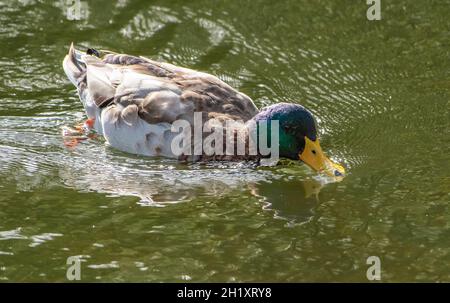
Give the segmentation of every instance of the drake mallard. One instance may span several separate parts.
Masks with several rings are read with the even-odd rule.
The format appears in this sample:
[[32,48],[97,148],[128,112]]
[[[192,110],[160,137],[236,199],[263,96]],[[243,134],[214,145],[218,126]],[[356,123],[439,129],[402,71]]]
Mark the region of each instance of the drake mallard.
[[[344,168],[328,159],[323,152],[320,145],[315,122],[312,113],[302,106],[297,104],[281,103],[265,107],[259,110],[248,96],[236,90],[213,75],[165,63],[155,61],[148,58],[91,49],[84,52],[75,49],[73,43],[63,61],[63,68],[69,79],[76,87],[88,117],[85,127],[103,136],[109,145],[124,152],[149,156],[158,156],[174,158],[184,158],[173,153],[171,144],[177,134],[171,130],[175,120],[183,120],[192,123],[195,113],[200,113],[203,118],[221,123],[233,121],[234,126],[245,130],[250,122],[273,121],[279,120],[279,157],[302,161],[316,171],[325,173],[330,176],[344,176]],[[257,160],[263,157],[259,152],[255,155],[250,155],[247,151],[244,156],[230,155],[205,155],[192,159],[205,161],[214,160]],[[246,140],[245,137],[235,136],[235,140]]]

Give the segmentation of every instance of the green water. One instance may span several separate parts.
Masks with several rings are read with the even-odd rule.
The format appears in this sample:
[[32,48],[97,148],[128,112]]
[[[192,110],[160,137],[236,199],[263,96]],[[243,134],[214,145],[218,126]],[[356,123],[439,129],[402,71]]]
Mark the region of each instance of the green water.
[[[366,281],[366,258],[373,255],[380,257],[382,281],[450,281],[450,165],[450,3],[446,1],[382,1],[382,21],[367,21],[365,1],[210,1],[93,1],[88,4],[89,15],[79,20],[67,20],[66,1],[0,1],[0,271],[0,281],[66,281],[66,258],[82,254],[81,277],[85,281]],[[141,55],[212,73],[253,98],[258,106],[282,102],[295,102],[308,107],[317,116],[323,147],[330,157],[346,165],[348,175],[342,182],[325,184],[303,165],[286,164],[273,168],[254,168],[239,164],[201,166],[180,164],[175,161],[132,156],[110,149],[100,140],[89,140],[70,150],[63,145],[60,128],[84,120],[83,110],[74,89],[64,74],[60,64],[72,40],[79,46],[100,48]]]

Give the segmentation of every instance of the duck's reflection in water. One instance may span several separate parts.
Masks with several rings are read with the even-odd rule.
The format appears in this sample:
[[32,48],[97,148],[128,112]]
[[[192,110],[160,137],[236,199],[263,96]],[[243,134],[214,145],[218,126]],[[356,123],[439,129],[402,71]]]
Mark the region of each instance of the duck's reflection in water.
[[142,206],[166,206],[170,204],[188,202],[201,198],[207,200],[213,197],[215,199],[229,195],[244,195],[249,192],[255,197],[262,202],[262,207],[273,212],[275,217],[282,218],[294,223],[300,223],[310,220],[319,201],[319,192],[326,182],[306,176],[302,170],[285,171],[277,169],[262,170],[235,164],[223,167],[207,167],[185,166],[175,167],[176,164],[168,163],[164,165],[150,164],[138,166],[138,162],[128,166],[123,163],[111,163],[107,161],[91,161],[84,158],[84,163],[80,166],[79,159],[69,158],[58,171],[59,178],[68,186],[83,191],[92,191],[106,194],[110,196],[134,196],[139,198],[138,204]]
[[314,215],[314,211],[319,202],[319,193],[325,184],[318,180],[312,179],[300,180],[295,178],[291,180],[279,179],[269,181],[264,181],[249,185],[252,194],[258,197],[265,203],[264,208],[274,211],[274,215],[275,217],[287,220],[292,223],[301,223],[309,221]]
[[77,160],[75,163],[68,162],[59,170],[58,174],[66,186],[82,191],[92,191],[106,194],[110,196],[135,196],[141,200],[137,203],[143,206],[165,206],[169,204],[187,202],[201,198],[206,200],[210,197],[215,199],[246,190],[245,184],[257,182],[270,179],[272,173],[268,171],[264,172],[258,171],[252,168],[235,165],[236,166],[206,168],[182,165],[175,167],[176,163],[161,165],[155,164],[138,167],[134,164],[128,167],[123,164],[111,163],[104,161],[89,161],[87,165],[80,165]]

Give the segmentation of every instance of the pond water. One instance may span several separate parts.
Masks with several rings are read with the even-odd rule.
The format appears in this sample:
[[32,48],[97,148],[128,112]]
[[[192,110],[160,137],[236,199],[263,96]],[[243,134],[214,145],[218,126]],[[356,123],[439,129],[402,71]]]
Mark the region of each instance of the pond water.
[[[0,281],[66,281],[66,261],[69,256],[81,256],[81,281],[278,281],[366,281],[367,257],[380,257],[382,281],[450,281],[450,164],[450,20],[450,2],[443,1],[382,1],[380,21],[367,21],[365,1],[209,1],[81,1],[81,14],[75,20],[67,15],[68,1],[13,0],[0,2],[0,224]],[[291,162],[269,168],[257,168],[242,164],[185,165],[172,160],[127,155],[106,146],[102,140],[88,140],[73,148],[64,147],[60,127],[75,124],[85,119],[81,103],[60,65],[72,40],[78,45],[141,55],[214,74],[251,97],[259,107],[280,102],[299,103],[309,108],[317,117],[323,149],[330,157],[344,164],[349,175],[341,182],[324,184],[316,175],[302,164]]]

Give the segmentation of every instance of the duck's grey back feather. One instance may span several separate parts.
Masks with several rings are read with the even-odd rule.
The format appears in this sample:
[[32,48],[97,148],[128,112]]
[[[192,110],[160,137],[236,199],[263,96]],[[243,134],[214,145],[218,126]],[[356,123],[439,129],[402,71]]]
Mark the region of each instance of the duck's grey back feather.
[[104,106],[107,100],[125,105],[136,104],[138,115],[149,123],[172,122],[178,119],[186,119],[191,120],[194,112],[202,112],[206,118],[214,118],[240,120],[247,121],[257,114],[258,110],[251,99],[214,76],[193,70],[151,60],[146,58],[120,54],[108,54],[102,60],[91,56],[87,60],[87,86],[97,106]]

